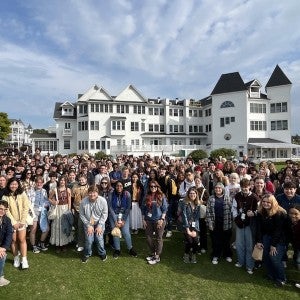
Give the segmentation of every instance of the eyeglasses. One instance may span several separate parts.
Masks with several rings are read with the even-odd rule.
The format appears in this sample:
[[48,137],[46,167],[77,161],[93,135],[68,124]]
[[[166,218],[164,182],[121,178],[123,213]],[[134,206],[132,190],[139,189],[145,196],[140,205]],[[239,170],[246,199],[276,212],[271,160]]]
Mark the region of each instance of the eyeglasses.
[[157,186],[153,185],[151,185],[150,188],[157,188]]
[[108,184],[108,182],[101,182],[101,184]]

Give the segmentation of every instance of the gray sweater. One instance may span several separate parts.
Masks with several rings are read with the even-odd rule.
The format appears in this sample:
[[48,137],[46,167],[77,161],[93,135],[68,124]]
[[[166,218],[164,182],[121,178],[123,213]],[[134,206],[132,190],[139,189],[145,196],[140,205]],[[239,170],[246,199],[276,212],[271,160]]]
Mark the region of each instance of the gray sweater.
[[[108,216],[108,209],[107,202],[105,198],[99,195],[97,199],[94,203],[90,201],[88,196],[82,200],[82,201],[80,205],[80,211],[79,209],[80,217],[85,226],[96,226],[101,226],[103,229],[105,226],[105,222]],[[94,225],[90,223],[92,217],[94,221]]]

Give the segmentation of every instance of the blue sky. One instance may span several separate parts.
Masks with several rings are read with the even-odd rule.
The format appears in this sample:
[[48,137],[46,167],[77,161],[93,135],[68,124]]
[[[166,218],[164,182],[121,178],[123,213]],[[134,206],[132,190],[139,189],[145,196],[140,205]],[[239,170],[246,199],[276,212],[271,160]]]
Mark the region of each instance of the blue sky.
[[2,0],[0,6],[0,111],[8,112],[9,118],[21,118],[25,124],[30,124],[35,128],[46,128],[55,123],[52,117],[55,102],[76,101],[78,94],[83,93],[95,84],[104,88],[112,95],[118,95],[127,85],[132,84],[147,98],[189,98],[200,99],[209,95],[222,73],[239,72],[245,82],[257,78],[264,87],[277,63],[293,83],[292,96],[292,133],[300,133],[300,79],[300,1],[254,0],[211,1],[207,0],[110,0],[54,0],[50,1],[38,0]]

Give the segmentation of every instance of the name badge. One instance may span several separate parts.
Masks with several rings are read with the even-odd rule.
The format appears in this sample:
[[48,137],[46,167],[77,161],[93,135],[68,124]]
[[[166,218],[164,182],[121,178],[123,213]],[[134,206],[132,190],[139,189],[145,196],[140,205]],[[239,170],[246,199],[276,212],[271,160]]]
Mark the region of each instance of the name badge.
[[149,212],[147,215],[150,219],[152,217],[152,213]]
[[40,213],[42,211],[42,207],[39,207],[38,210]]
[[194,228],[195,228],[196,224],[196,222],[192,222],[191,226]]

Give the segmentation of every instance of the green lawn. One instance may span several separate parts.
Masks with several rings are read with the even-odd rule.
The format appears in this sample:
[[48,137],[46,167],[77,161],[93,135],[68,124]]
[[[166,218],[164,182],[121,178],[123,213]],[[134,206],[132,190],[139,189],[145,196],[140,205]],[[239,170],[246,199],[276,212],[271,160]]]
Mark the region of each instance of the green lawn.
[[[223,260],[217,265],[211,265],[209,254],[198,255],[198,264],[184,264],[182,260],[183,248],[182,235],[177,231],[171,239],[165,240],[161,263],[151,266],[146,263],[145,258],[148,253],[145,237],[142,232],[138,235],[133,237],[134,246],[138,253],[138,258],[129,257],[127,251],[123,251],[121,256],[116,261],[112,257],[112,251],[108,249],[108,260],[103,262],[96,256],[91,257],[87,264],[82,264],[76,251],[70,248],[67,253],[57,254],[51,249],[44,253],[37,254],[29,253],[29,259],[30,269],[22,271],[13,268],[11,253],[9,255],[5,269],[5,277],[11,281],[10,285],[0,288],[0,299],[93,299],[262,299],[299,299],[300,291],[290,285],[280,289],[274,287],[272,283],[264,279],[264,270],[257,270],[254,275],[247,274],[245,270],[235,268],[234,263],[229,263]],[[287,272],[289,279],[300,279],[300,275],[291,267]],[[125,250],[125,244],[121,245]]]

